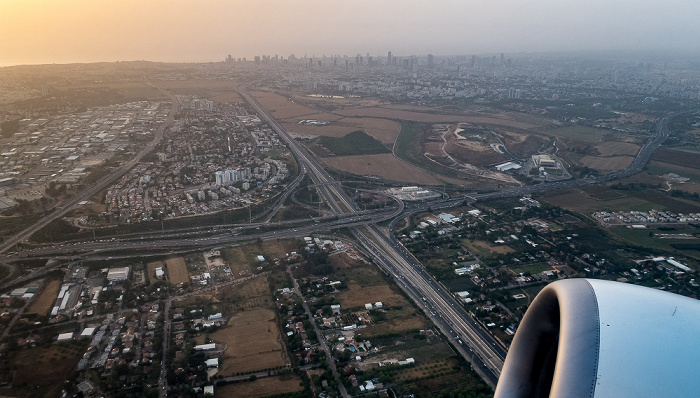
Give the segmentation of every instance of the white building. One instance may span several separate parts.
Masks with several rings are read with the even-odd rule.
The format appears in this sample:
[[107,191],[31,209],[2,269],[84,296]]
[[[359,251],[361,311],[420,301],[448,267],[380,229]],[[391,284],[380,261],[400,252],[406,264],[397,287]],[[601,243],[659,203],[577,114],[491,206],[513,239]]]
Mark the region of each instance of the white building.
[[111,282],[118,282],[122,281],[127,280],[130,272],[130,267],[121,267],[117,268],[110,268],[107,275],[107,280]]

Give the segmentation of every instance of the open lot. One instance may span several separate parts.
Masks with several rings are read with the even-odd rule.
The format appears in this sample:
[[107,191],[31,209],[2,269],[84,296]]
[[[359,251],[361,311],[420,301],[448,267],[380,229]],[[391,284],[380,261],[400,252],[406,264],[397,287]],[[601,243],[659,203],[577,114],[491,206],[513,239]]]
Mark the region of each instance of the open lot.
[[472,240],[463,239],[461,242],[473,250],[474,249],[481,254],[486,252],[490,257],[494,254],[506,254],[511,253],[516,251],[514,249],[506,245],[497,245],[486,241],[476,240],[472,241]]
[[165,261],[165,265],[167,270],[168,279],[172,284],[189,283],[189,276],[186,265],[185,259],[182,257],[176,257]]
[[601,143],[595,147],[597,149],[601,156],[605,157],[610,156],[628,155],[635,156],[639,150],[640,146],[636,144],[625,142],[610,141],[610,142]]
[[31,304],[27,307],[26,313],[42,315],[46,315],[52,306],[57,297],[60,287],[60,281],[56,280],[50,280],[43,288],[37,297],[35,297]]
[[264,397],[272,395],[286,394],[304,390],[302,380],[296,375],[285,375],[283,376],[269,377],[261,378],[252,382],[239,383],[226,385],[215,389],[216,396],[225,397]]
[[274,311],[266,308],[257,308],[249,310],[238,312],[229,317],[228,324],[210,335],[214,341],[225,343],[227,347],[223,354],[222,363],[219,369],[219,374],[225,376],[231,376],[236,374],[268,369],[287,365],[279,330]]
[[29,348],[21,350],[14,361],[13,366],[16,370],[12,382],[13,388],[4,391],[2,395],[24,397],[55,397],[60,396],[60,392],[65,381],[76,367],[87,347],[88,341],[73,341],[68,343],[53,344],[46,348],[40,347]]
[[544,131],[545,133],[566,139],[590,143],[596,143],[601,141],[605,135],[610,132],[607,130],[583,126],[572,125]]
[[146,267],[147,271],[147,276],[150,283],[152,283],[158,280],[155,275],[155,272],[156,268],[161,268],[164,266],[162,261],[157,261],[153,262],[147,263]]
[[603,172],[617,171],[625,168],[630,165],[634,158],[633,156],[618,156],[608,157],[588,156],[584,156],[580,161],[581,164],[587,167]]
[[333,168],[339,170],[359,175],[375,175],[392,181],[405,182],[426,185],[434,185],[441,184],[439,180],[426,171],[397,158],[392,154],[379,154],[375,155],[368,155],[343,157],[339,156],[326,158],[322,159],[324,163]]
[[279,120],[283,120],[291,118],[297,118],[306,115],[312,115],[318,113],[317,110],[303,106],[291,101],[287,98],[281,95],[268,92],[256,91],[251,93],[262,106],[270,112],[271,116]]
[[423,113],[415,111],[409,111],[385,107],[359,107],[357,108],[349,108],[335,112],[341,115],[352,117],[371,117],[397,119],[420,122],[439,123],[469,122],[474,123],[491,124],[514,127],[524,129],[535,128],[536,124],[521,121],[509,114],[500,114],[496,117],[474,116],[470,115],[450,114]]
[[340,293],[337,297],[341,304],[342,308],[347,309],[362,307],[367,303],[372,303],[380,301],[384,304],[384,307],[408,305],[408,302],[399,294],[393,291],[389,285],[385,284],[367,287],[360,287],[360,285],[350,282],[348,290]]

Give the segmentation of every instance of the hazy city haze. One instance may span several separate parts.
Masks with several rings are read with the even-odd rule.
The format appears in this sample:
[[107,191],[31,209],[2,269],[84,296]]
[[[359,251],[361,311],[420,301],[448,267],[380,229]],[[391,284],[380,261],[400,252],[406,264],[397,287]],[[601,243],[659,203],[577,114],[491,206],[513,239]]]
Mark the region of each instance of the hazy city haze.
[[384,56],[388,50],[396,54],[460,54],[494,52],[522,52],[639,49],[697,50],[700,27],[693,19],[700,14],[700,2],[689,0],[655,1],[631,0],[576,2],[552,0],[514,1],[499,0],[489,1],[440,0],[436,1],[362,0],[355,1],[321,0],[272,1],[268,0],[208,1],[179,0],[123,1],[63,0],[0,0],[0,65],[135,60],[182,62],[191,61],[220,61],[227,55],[250,58],[256,54],[311,56],[366,53]]

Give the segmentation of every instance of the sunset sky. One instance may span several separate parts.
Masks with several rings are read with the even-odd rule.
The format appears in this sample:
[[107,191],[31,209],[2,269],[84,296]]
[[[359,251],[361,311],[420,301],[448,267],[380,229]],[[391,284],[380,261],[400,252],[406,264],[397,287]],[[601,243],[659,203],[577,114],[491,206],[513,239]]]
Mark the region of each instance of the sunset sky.
[[186,62],[191,61],[221,61],[228,55],[251,58],[260,54],[287,56],[293,53],[298,56],[346,55],[365,54],[385,56],[388,50],[396,55],[425,54],[448,55],[453,54],[638,49],[697,51],[700,47],[699,0],[601,0],[579,1],[555,0],[432,0],[428,1],[390,0],[116,0],[0,0],[0,65],[136,60]]

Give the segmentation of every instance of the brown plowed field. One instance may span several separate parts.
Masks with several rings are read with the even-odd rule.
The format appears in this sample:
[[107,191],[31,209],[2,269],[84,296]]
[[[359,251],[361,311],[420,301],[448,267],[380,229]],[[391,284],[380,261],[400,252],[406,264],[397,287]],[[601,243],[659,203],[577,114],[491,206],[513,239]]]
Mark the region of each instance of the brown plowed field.
[[215,341],[226,343],[228,346],[224,352],[219,372],[224,377],[242,373],[255,371],[287,365],[284,355],[278,327],[274,311],[264,308],[257,308],[236,313],[230,317],[227,325],[209,336]]
[[672,164],[696,169],[700,169],[700,153],[694,153],[663,148],[658,150],[657,150],[652,159],[658,161]]
[[251,382],[231,384],[220,387],[216,387],[215,392],[216,396],[225,397],[249,397],[253,398],[260,397],[265,397],[273,395],[287,394],[303,390],[303,385],[300,386],[301,380],[297,375],[286,375],[282,376],[261,378]]
[[189,281],[189,276],[184,258],[182,257],[177,257],[165,261],[165,265],[167,269],[168,280],[173,284],[188,283]]
[[60,287],[60,282],[57,280],[52,280],[46,285],[38,296],[34,300],[29,306],[26,311],[28,313],[43,315],[46,315],[51,308],[53,304],[57,297]]

